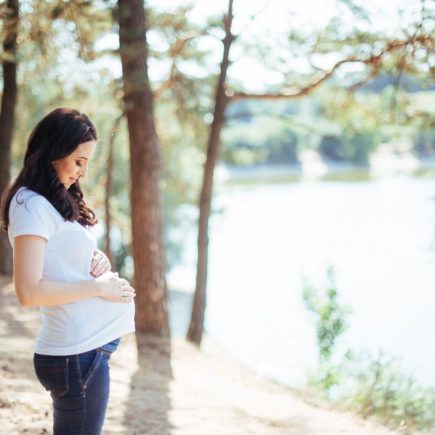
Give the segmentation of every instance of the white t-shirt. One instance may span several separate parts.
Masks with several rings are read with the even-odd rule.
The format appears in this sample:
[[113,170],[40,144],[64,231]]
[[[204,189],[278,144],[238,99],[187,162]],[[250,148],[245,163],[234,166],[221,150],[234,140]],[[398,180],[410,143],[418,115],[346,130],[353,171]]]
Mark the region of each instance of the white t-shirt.
[[[12,249],[14,245],[14,237],[25,234],[43,236],[47,241],[44,259],[43,278],[50,281],[72,282],[95,279],[90,273],[91,262],[97,243],[94,234],[77,222],[66,221],[51,203],[44,196],[22,186],[12,198],[10,205],[8,234]],[[50,355],[70,355],[85,352],[101,346],[125,334],[135,331],[134,317],[135,309],[134,303],[121,303],[109,302],[97,296],[70,303],[54,306],[41,306],[41,325],[35,346],[35,353]]]

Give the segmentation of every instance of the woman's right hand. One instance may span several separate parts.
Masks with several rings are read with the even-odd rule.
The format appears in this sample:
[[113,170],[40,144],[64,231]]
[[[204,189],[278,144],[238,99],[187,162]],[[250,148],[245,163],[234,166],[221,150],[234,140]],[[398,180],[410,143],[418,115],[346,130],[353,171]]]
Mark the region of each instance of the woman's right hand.
[[135,289],[130,286],[129,282],[125,279],[119,277],[117,272],[115,273],[109,271],[104,273],[95,279],[99,290],[99,296],[104,299],[113,302],[117,302],[128,303],[132,302],[135,295]]

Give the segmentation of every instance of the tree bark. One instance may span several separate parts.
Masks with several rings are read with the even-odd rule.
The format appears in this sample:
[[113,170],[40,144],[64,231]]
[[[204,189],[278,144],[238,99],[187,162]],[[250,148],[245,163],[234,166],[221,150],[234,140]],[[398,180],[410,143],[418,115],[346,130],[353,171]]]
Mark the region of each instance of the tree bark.
[[[0,124],[0,194],[1,197],[9,185],[11,176],[10,168],[11,164],[11,149],[15,120],[15,111],[17,96],[17,62],[16,58],[17,50],[17,38],[19,15],[19,0],[8,0],[4,6],[7,9],[4,20],[4,25],[5,35],[3,43],[4,59],[2,63],[3,73],[3,91],[1,101]],[[10,275],[12,274],[12,249],[8,240],[8,236],[6,232],[0,230],[0,273]]]
[[225,93],[225,86],[227,71],[229,64],[229,53],[234,37],[231,32],[233,0],[229,0],[228,7],[228,11],[224,18],[225,36],[223,43],[224,46],[219,79],[216,89],[214,114],[209,136],[207,147],[207,151],[202,188],[199,203],[199,214],[198,237],[197,243],[198,251],[196,286],[193,303],[190,323],[186,339],[200,346],[204,328],[204,322],[206,303],[207,269],[208,265],[208,226],[210,217],[214,169],[218,157],[218,153],[220,142],[220,135],[224,121],[224,113],[228,102],[228,98]]
[[105,206],[105,246],[104,250],[112,266],[115,266],[114,256],[111,247],[111,239],[110,235],[111,227],[111,218],[110,199],[112,195],[112,183],[113,161],[113,155],[114,143],[118,128],[124,114],[122,114],[116,118],[113,124],[113,126],[110,132],[110,136],[108,145],[107,172],[105,188],[105,198],[104,202]]
[[146,19],[143,0],[118,0],[118,11],[121,61],[122,65],[125,109],[129,131],[131,184],[130,190],[132,227],[132,251],[134,260],[136,299],[136,327],[139,332],[147,332],[162,336],[170,336],[168,317],[167,290],[165,275],[166,264],[163,240],[162,201],[159,183],[160,177],[160,149],[155,127],[153,97],[148,77],[147,60]]

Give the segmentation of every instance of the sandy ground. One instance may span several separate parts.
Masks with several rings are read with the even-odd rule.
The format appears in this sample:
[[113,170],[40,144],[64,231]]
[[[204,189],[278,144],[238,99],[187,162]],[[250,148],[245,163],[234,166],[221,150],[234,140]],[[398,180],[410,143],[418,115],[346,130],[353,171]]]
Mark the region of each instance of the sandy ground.
[[[326,403],[285,387],[257,377],[253,372],[228,356],[207,336],[202,351],[181,339],[167,340],[150,336],[136,336],[131,334],[124,337],[120,347],[111,360],[111,396],[105,425],[104,434],[201,435],[246,435],[250,434],[273,435],[283,434],[302,435],[321,434],[384,435],[396,433],[372,421],[362,419],[352,414],[334,409]],[[10,278],[0,277],[0,434],[51,434],[51,406],[49,394],[44,390],[35,377],[32,364],[33,344],[39,325],[39,310],[19,307]]]

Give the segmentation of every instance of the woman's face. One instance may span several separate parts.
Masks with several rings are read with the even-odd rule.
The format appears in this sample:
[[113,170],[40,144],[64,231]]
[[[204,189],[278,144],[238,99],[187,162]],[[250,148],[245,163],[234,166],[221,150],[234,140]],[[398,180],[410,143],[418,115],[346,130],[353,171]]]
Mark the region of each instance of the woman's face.
[[96,146],[96,141],[92,140],[78,145],[74,151],[63,159],[56,160],[52,162],[60,181],[65,187],[67,189],[81,177],[86,176],[88,162],[91,160],[94,154]]

